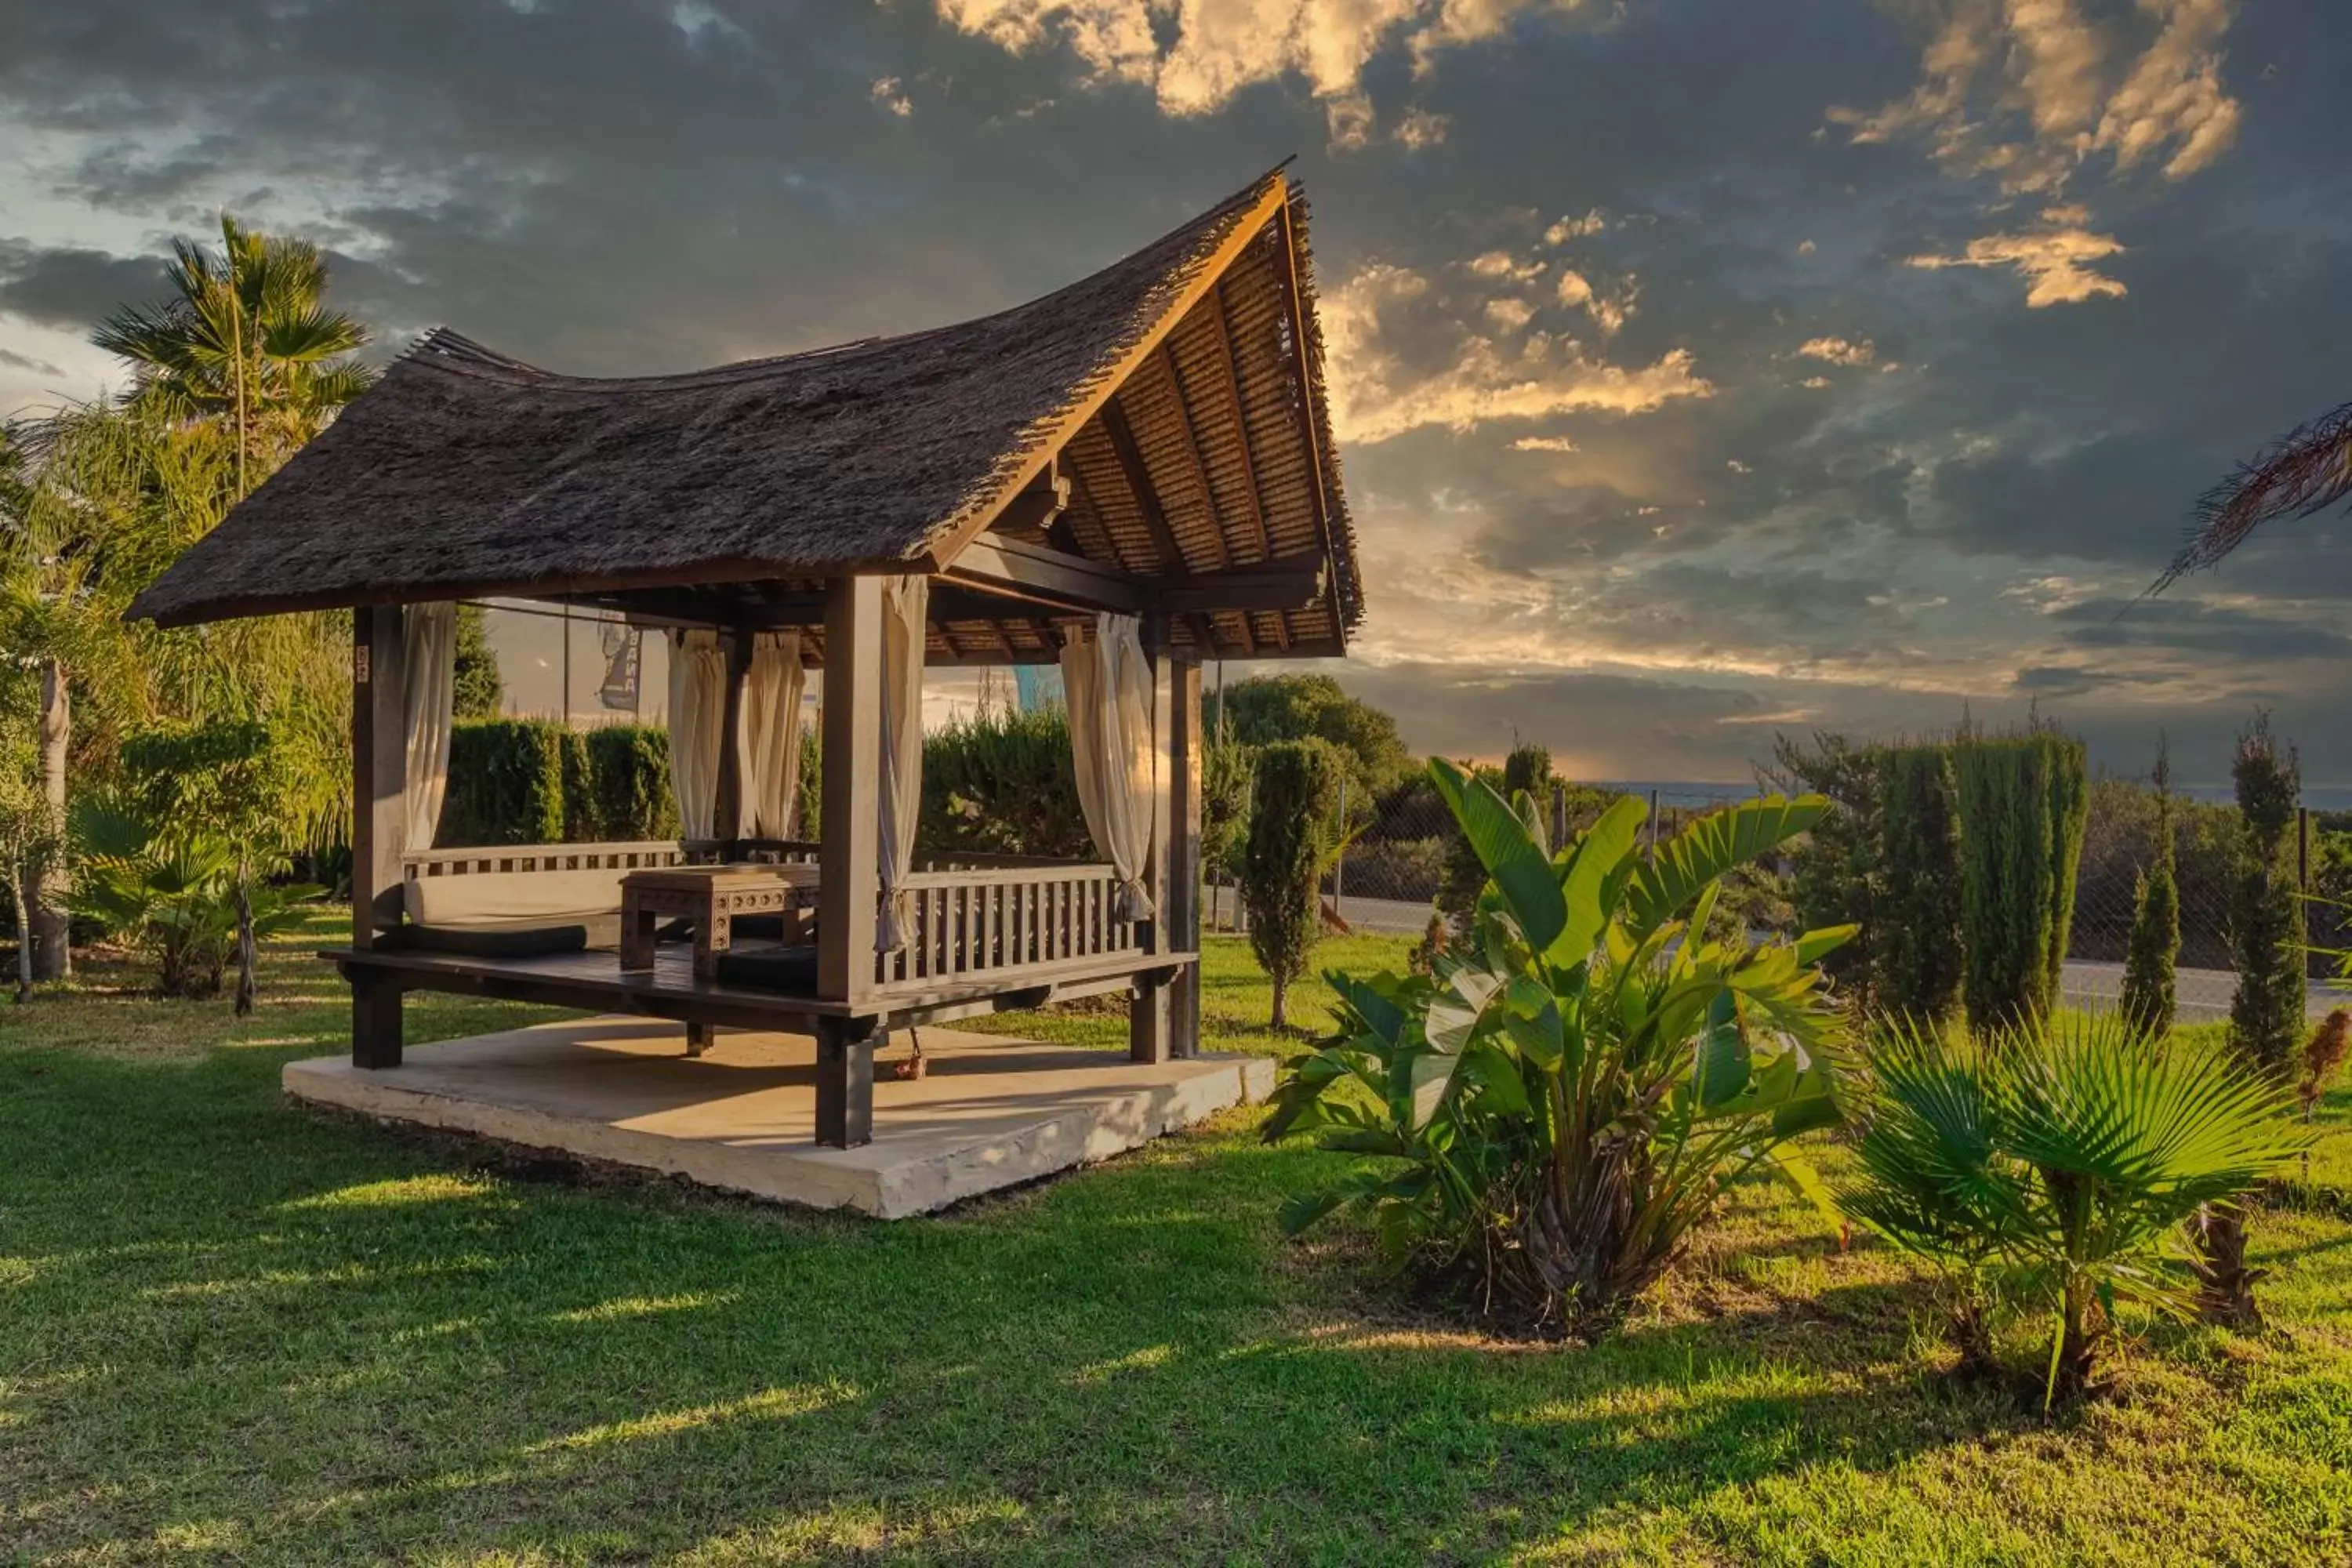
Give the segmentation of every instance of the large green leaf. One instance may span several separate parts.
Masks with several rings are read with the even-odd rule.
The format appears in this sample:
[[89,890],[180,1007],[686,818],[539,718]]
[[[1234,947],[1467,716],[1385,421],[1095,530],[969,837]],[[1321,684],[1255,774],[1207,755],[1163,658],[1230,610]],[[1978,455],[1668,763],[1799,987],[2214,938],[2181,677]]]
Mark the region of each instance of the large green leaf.
[[1589,960],[1610,924],[1633,859],[1638,832],[1647,812],[1645,804],[1631,795],[1617,797],[1570,850],[1560,888],[1564,907],[1562,926],[1556,939],[1541,950],[1555,967],[1578,966]]
[[1730,1103],[1749,1086],[1749,1055],[1738,1023],[1737,994],[1726,990],[1718,992],[1710,1003],[1696,1049],[1693,1093],[1701,1110],[1715,1111]]
[[1431,777],[1531,946],[1539,952],[1549,949],[1559,935],[1566,917],[1559,884],[1549,858],[1526,824],[1492,788],[1441,757],[1431,762]]
[[1756,859],[1810,827],[1830,810],[1830,803],[1821,795],[1805,795],[1793,800],[1773,795],[1735,805],[1696,819],[1658,850],[1652,863],[1636,870],[1630,895],[1630,923],[1638,933],[1646,933],[1677,914],[1707,885],[1736,867]]

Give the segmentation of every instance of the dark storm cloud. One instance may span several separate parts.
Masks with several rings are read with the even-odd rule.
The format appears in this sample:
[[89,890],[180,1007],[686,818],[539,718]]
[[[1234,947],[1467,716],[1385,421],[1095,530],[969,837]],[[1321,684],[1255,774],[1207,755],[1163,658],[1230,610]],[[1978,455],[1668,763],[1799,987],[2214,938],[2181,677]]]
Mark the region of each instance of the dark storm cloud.
[[79,333],[126,300],[152,297],[162,288],[162,260],[152,257],[122,257],[82,247],[47,247],[22,239],[0,239],[0,312],[19,316],[37,324]]
[[[1368,549],[1413,575],[1369,584],[1373,631],[1456,661],[1352,665],[1345,679],[1397,709],[1418,745],[1492,754],[1520,727],[1627,774],[1740,777],[1781,713],[1865,731],[1951,723],[1972,690],[1990,706],[2032,697],[2136,758],[2159,721],[2222,748],[2242,712],[2161,712],[2168,669],[2249,693],[2290,664],[2313,721],[2352,698],[2344,633],[2284,601],[2352,599],[2352,530],[2336,518],[2289,525],[2152,606],[2043,612],[2016,586],[2048,574],[2126,594],[2161,567],[2197,493],[2273,434],[2341,400],[2352,347],[2352,165],[2344,163],[2352,30],[2323,0],[2241,5],[2227,38],[2221,82],[2243,107],[2237,145],[2188,179],[2095,161],[2046,199],[1939,167],[1926,136],[1858,144],[1831,108],[1896,102],[1918,81],[1930,5],[1701,5],[1668,0],[1517,16],[1502,39],[1414,60],[1391,37],[1361,73],[1375,134],[1360,149],[1329,146],[1325,109],[1297,77],[1248,86],[1201,115],[1163,113],[1147,86],[1088,84],[1068,47],[1014,52],[940,24],[933,4],[613,0],[219,0],[200,8],[142,0],[0,0],[0,121],[51,138],[25,157],[58,201],[133,219],[145,247],[210,229],[220,208],[296,223],[331,251],[338,298],[394,337],[442,321],[555,369],[651,372],[913,328],[999,308],[1086,273],[1295,151],[1314,197],[1326,306],[1367,266],[1401,268],[1425,285],[1377,323],[1409,392],[1487,352],[1497,382],[1557,371],[1570,339],[1588,366],[1637,373],[1680,353],[1706,388],[1637,412],[1563,404],[1546,417],[1431,418],[1343,453]],[[114,304],[158,292],[159,264],[5,224],[0,312],[78,334]],[[2058,202],[2125,248],[2098,263],[2127,293],[2036,310],[2011,268],[1908,268],[1986,236],[2044,231]],[[1476,573],[1519,581],[1570,661],[1604,633],[1617,655],[1691,663],[1688,679],[1526,668],[1483,655]],[[1566,268],[1632,310],[1613,331],[1559,291]],[[1459,601],[1422,600],[1423,575],[1458,564],[1475,579]],[[1411,147],[1391,138],[1412,111],[1443,119],[1444,140]],[[1933,666],[1927,694],[1873,686],[1884,670]],[[1705,674],[1717,660],[1810,672],[1813,680]],[[1547,244],[1554,220],[1597,211],[1597,227]],[[1526,277],[1479,275],[1469,263],[1496,251]]]
[[37,374],[52,377],[62,377],[66,373],[62,368],[48,362],[0,347],[0,364],[28,371]]

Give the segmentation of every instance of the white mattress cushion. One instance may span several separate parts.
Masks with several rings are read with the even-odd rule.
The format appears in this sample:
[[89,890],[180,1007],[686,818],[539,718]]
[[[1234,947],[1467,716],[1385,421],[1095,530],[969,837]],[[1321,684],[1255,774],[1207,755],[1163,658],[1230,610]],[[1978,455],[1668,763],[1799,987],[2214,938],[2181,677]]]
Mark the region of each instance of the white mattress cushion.
[[404,883],[404,903],[408,920],[422,924],[450,927],[488,922],[555,924],[578,923],[616,915],[621,906],[621,883],[625,868],[505,872],[483,872],[419,878]]

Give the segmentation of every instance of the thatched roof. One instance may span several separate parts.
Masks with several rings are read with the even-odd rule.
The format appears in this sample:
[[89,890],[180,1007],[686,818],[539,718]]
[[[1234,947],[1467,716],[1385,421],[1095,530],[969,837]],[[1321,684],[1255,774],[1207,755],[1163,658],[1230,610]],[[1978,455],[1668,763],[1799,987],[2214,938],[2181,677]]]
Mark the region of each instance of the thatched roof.
[[[1139,574],[1213,585],[1213,574],[1315,552],[1325,561],[1328,590],[1300,610],[1195,613],[1174,635],[1234,652],[1338,652],[1360,615],[1360,592],[1322,391],[1302,194],[1277,172],[1105,270],[1031,303],[960,325],[682,374],[614,379],[562,376],[523,364],[447,331],[429,332],[332,424],[139,597],[131,614],[172,625],[280,611],[500,595],[629,605],[646,590],[699,593],[723,611],[730,591],[877,569],[941,570],[999,516],[1050,461],[1067,482],[1069,503],[1047,544]],[[1024,653],[999,631],[991,645]]]

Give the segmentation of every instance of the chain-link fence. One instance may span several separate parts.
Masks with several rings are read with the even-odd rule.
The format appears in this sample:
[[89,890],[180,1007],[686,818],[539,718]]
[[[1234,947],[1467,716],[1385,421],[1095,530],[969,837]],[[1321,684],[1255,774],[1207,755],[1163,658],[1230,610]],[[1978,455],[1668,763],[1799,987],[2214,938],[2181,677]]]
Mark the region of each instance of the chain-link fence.
[[[1463,906],[1482,879],[1448,808],[1425,780],[1415,779],[1380,795],[1368,806],[1359,795],[1339,805],[1347,842],[1322,886],[1327,910],[1352,931],[1420,936],[1437,910]],[[2158,809],[2154,791],[2129,781],[2103,779],[2094,785],[2062,994],[2067,1005],[2102,1011],[2117,1005],[2140,873],[2154,858]],[[2235,987],[2229,933],[2230,904],[2239,850],[2235,807],[2176,795],[2170,807],[2181,930],[2175,973],[2179,1016],[2185,1023],[2226,1019]],[[1632,794],[1650,803],[1648,834],[1669,837],[1689,820],[1753,795],[1752,790],[1564,783],[1545,792],[1554,831],[1580,832],[1619,794]],[[2326,847],[2319,814],[2305,812],[2299,826],[2297,869],[2310,900],[2310,1012],[2315,1018],[2347,998],[2332,986],[2333,950],[2352,948],[2352,918],[2328,900],[2337,893],[2322,871]],[[1784,868],[1744,874],[1731,894],[1741,916],[1759,929],[1786,929],[1792,921]],[[1209,910],[1218,929],[1239,930],[1243,917],[1229,868],[1212,866]]]

